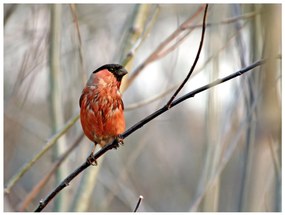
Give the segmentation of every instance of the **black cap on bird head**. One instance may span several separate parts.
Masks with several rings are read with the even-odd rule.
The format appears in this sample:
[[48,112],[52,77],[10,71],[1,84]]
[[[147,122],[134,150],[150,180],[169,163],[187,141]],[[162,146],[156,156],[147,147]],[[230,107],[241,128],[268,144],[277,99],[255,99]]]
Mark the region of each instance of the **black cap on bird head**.
[[95,70],[93,73],[95,73],[105,69],[109,70],[116,78],[119,81],[121,81],[124,75],[126,75],[128,72],[127,71],[122,65],[118,64],[108,64],[104,65]]

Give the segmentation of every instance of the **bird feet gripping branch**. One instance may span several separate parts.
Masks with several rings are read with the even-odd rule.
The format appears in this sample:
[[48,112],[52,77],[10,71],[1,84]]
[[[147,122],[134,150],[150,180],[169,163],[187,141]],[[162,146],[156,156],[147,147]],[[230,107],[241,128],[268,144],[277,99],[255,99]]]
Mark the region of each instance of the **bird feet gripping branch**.
[[95,166],[99,165],[98,164],[96,159],[95,159],[93,151],[92,151],[90,155],[87,157],[87,161],[90,165]]
[[124,140],[122,136],[121,135],[117,135],[119,136],[115,137],[114,141],[115,139],[115,142],[113,146],[114,149],[117,149],[120,145],[124,145]]

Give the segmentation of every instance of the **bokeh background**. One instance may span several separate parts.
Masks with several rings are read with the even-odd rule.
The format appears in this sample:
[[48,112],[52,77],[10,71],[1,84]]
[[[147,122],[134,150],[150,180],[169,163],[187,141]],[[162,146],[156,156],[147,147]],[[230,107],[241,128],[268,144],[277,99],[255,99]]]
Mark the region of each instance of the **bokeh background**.
[[[125,139],[125,145],[116,150],[109,151],[100,159],[98,167],[90,167],[79,176],[50,203],[43,211],[84,211],[129,212],[134,209],[139,196],[143,195],[144,199],[138,211],[145,212],[234,211],[281,211],[281,5],[269,5],[211,4],[208,9],[206,34],[201,56],[193,74],[178,97],[218,78],[223,77],[262,59],[267,59],[266,64],[243,75],[185,101],[152,121]],[[204,5],[182,4],[141,5],[129,4],[65,4],[61,5],[39,4],[4,4],[4,188],[4,211],[33,211],[37,206],[64,178],[84,162],[93,145],[82,133],[81,125],[77,119],[79,108],[78,100],[85,82],[91,72],[103,64],[112,62],[124,64],[129,72],[122,86],[125,114],[128,128],[164,105],[188,73],[196,55],[200,39]],[[29,164],[38,153],[42,155],[29,167],[23,172],[24,165]],[[65,152],[65,160],[55,167]],[[53,140],[60,132],[64,134],[57,140]],[[15,176],[25,173],[14,182]],[[44,151],[48,143],[51,147]],[[72,145],[77,146],[69,150]]]

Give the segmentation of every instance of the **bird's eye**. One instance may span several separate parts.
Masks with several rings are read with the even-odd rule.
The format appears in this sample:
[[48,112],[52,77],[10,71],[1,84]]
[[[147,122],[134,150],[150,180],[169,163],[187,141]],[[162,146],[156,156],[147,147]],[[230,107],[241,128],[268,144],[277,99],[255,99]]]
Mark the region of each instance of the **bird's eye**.
[[114,68],[112,67],[108,69],[110,70],[109,71],[113,72],[114,70]]

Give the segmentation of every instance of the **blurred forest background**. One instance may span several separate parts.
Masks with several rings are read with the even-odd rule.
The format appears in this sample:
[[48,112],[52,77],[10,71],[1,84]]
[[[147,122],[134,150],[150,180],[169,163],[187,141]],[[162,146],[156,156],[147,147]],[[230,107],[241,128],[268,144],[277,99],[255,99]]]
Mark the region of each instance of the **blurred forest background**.
[[[226,76],[259,60],[267,58],[265,64],[243,75],[185,101],[149,123],[125,139],[125,145],[108,152],[100,159],[98,167],[90,167],[76,178],[43,211],[133,211],[140,194],[144,199],[138,211],[144,212],[231,211],[281,211],[281,5],[247,5],[233,4],[229,5],[211,4],[208,9],[206,34],[201,56],[194,73],[178,97],[218,78]],[[4,211],[33,211],[37,206],[64,178],[82,164],[88,156],[93,145],[83,134],[78,117],[80,95],[86,80],[93,70],[106,63],[120,63],[125,65],[130,74],[125,78],[122,88],[127,128],[131,126],[164,105],[188,73],[197,52],[201,35],[204,5],[182,4],[141,5],[127,4],[80,4],[76,5],[20,4],[4,4],[4,188]]]

